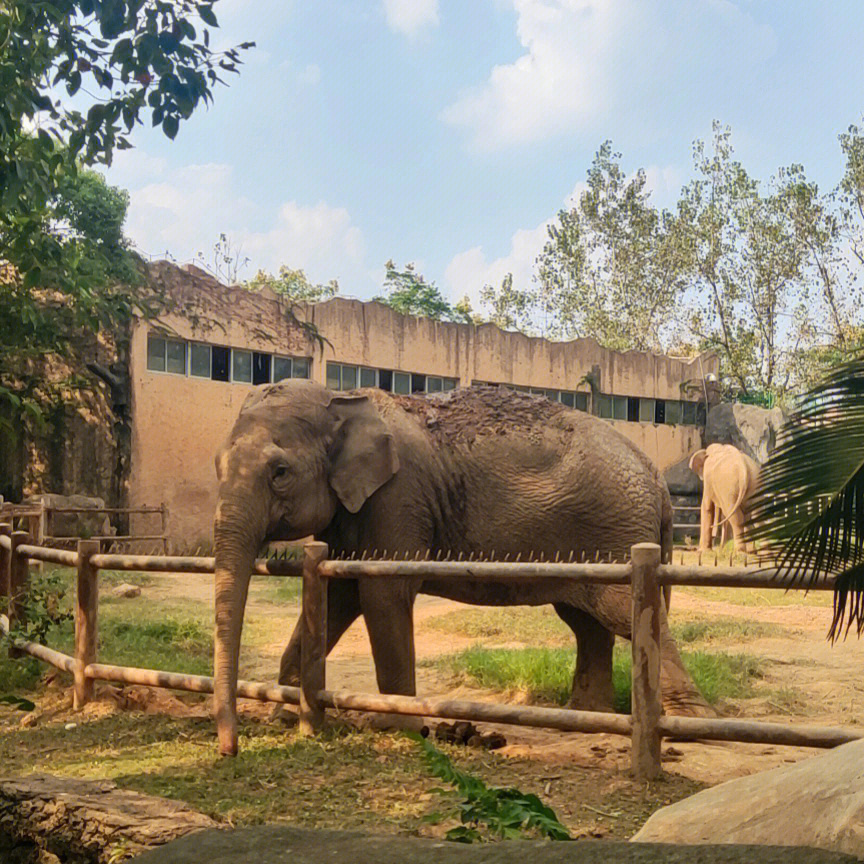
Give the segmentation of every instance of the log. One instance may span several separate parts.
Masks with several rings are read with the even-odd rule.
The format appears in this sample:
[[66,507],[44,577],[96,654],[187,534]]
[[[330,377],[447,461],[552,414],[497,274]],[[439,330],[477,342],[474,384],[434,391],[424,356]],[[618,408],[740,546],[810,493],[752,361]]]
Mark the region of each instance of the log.
[[[18,653],[25,653],[66,672],[75,673],[75,660],[70,656],[35,642],[17,639],[12,646]],[[9,622],[7,616],[0,614],[0,636],[9,636]]]
[[657,578],[657,570],[661,560],[661,547],[652,543],[641,543],[632,546],[631,557],[633,565],[632,588],[632,635],[631,639],[632,661],[632,736],[631,757],[634,776],[641,781],[655,779],[661,772],[661,735],[658,723],[662,712],[660,689],[661,656],[660,648],[661,591]]
[[118,788],[114,782],[60,778],[45,774],[35,774],[20,778],[0,778],[0,861],[58,861],[85,864],[106,864],[148,851],[196,831],[217,827],[213,820],[181,803]]
[[775,568],[755,569],[751,567],[662,564],[658,569],[658,581],[660,585],[687,586],[731,587],[770,589],[819,590],[834,590],[834,577],[825,578],[812,585],[803,585],[799,582],[792,585],[778,576],[778,572]]
[[26,556],[28,559],[57,564],[73,567],[77,566],[77,556],[75,552],[64,550],[49,548],[27,544],[22,544],[18,549],[18,554]]

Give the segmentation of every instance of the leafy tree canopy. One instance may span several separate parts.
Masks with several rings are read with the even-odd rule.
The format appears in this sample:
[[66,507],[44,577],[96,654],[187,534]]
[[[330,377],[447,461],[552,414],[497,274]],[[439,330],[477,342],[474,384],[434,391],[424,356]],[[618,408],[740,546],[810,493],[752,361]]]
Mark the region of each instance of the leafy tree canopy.
[[413,263],[406,264],[403,270],[399,270],[391,259],[385,264],[384,296],[379,296],[374,299],[387,305],[402,314],[463,323],[471,323],[473,319],[470,302],[465,298],[454,306],[445,299],[434,282],[427,282],[422,275],[417,272]]
[[335,279],[325,284],[319,284],[311,282],[302,269],[292,269],[284,265],[280,267],[277,275],[273,275],[260,269],[255,277],[246,283],[249,288],[253,290],[266,287],[294,302],[303,303],[316,303],[330,298],[339,293],[339,284]]

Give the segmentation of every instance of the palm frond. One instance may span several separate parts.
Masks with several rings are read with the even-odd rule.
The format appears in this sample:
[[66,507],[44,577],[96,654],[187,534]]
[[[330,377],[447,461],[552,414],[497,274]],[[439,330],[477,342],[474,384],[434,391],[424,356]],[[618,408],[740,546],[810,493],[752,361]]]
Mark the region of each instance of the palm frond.
[[855,624],[860,635],[864,630],[864,356],[835,368],[823,381],[807,393],[781,433],[780,444],[762,469],[760,488],[752,500],[750,538],[779,546],[779,576],[790,584],[811,584],[827,576],[836,576],[835,606],[830,638]]

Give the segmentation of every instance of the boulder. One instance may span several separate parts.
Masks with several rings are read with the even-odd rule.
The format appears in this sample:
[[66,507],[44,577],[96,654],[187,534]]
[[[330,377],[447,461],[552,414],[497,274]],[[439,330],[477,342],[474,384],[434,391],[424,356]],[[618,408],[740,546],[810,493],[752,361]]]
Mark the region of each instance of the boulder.
[[821,850],[732,846],[694,847],[597,841],[560,842],[517,840],[495,843],[465,844],[439,840],[323,830],[312,830],[286,826],[258,826],[233,830],[207,831],[175,841],[135,859],[137,864],[290,864],[429,864],[524,864],[527,858],[534,864],[854,864],[855,858]]
[[111,593],[118,598],[134,598],[141,595],[141,587],[130,583],[123,583],[114,587]]
[[726,782],[657,811],[632,839],[638,842],[701,844],[725,843],[806,846],[845,853],[864,858],[864,744],[863,740],[843,745],[825,754],[797,763]]
[[697,474],[689,468],[690,455],[683,459],[666,470],[664,477],[671,495],[676,496],[696,496],[701,494],[701,482]]
[[711,408],[708,413],[704,436],[705,446],[714,443],[731,444],[748,455],[761,465],[765,462],[776,446],[778,435],[786,419],[784,412],[780,408],[766,409],[757,406],[732,403],[722,403]]

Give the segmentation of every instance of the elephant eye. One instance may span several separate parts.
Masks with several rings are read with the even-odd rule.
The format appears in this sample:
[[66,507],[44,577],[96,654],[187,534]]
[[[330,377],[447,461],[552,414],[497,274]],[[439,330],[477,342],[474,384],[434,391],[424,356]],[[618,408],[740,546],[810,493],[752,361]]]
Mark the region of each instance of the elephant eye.
[[287,465],[283,464],[276,464],[272,469],[272,475],[271,475],[274,480],[282,480],[286,478],[289,474],[289,469]]

